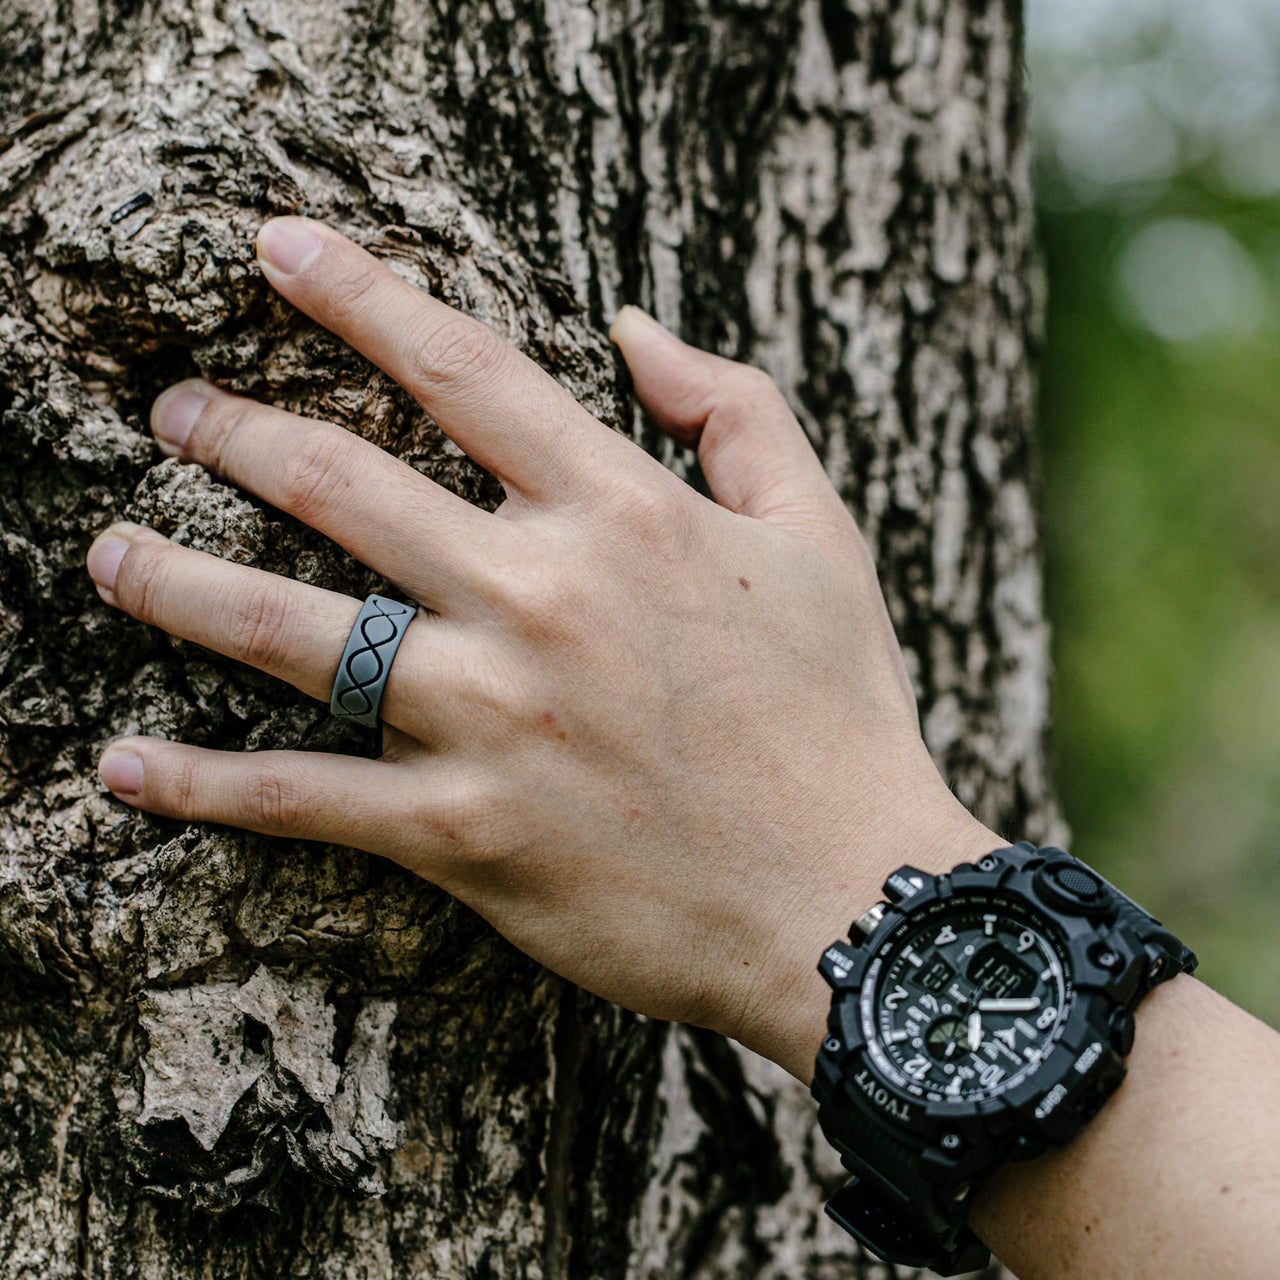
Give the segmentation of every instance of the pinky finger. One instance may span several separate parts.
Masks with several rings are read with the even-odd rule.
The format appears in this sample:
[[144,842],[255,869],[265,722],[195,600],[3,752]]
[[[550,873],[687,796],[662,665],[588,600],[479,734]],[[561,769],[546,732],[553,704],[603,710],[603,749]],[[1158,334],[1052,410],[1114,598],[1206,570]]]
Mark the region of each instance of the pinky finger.
[[97,765],[102,782],[121,800],[147,811],[186,820],[220,823],[269,835],[347,845],[404,862],[420,860],[422,850],[406,848],[407,801],[423,783],[418,768],[343,754],[284,750],[245,752],[214,750],[157,738],[133,736],[110,743]]

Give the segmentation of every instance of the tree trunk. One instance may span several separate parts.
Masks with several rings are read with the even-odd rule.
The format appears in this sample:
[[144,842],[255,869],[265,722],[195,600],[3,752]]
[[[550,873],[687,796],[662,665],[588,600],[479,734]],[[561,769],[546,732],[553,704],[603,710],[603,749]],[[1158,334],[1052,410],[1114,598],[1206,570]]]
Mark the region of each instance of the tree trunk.
[[329,221],[535,357],[596,412],[699,485],[695,464],[640,419],[601,331],[622,301],[643,303],[689,340],[765,366],[781,384],[871,541],[921,701],[925,737],[950,782],[988,825],[1037,840],[1055,834],[1045,767],[1046,659],[1031,478],[1029,347],[1036,311],[1017,0],[542,0],[363,0],[5,0],[0,10],[0,406],[0,955],[7,991],[0,1005],[0,1280],[465,1277],[829,1277],[880,1274],[819,1211],[840,1170],[816,1132],[808,1094],[777,1068],[712,1036],[627,1015],[548,976],[456,903],[399,868],[353,851],[156,818],[121,805],[99,786],[94,762],[109,738],[136,731],[225,748],[301,747],[378,754],[376,733],[349,729],[290,688],[101,604],[83,568],[88,541],[113,517],[150,523],[177,541],[358,596],[385,584],[298,522],[154,448],[145,416],[161,388],[197,371],[235,391],[348,426],[481,505],[502,495],[390,381],[273,295],[253,263],[252,235],[268,215],[302,211]]

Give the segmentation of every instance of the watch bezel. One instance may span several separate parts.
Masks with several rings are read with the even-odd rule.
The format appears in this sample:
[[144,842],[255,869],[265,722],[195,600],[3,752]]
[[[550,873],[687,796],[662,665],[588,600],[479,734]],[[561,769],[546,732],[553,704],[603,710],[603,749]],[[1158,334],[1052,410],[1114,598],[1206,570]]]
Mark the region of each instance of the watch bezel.
[[[931,877],[905,868],[885,882],[903,896],[900,902],[887,904],[883,917],[854,953],[856,959],[836,984],[826,1053],[839,1059],[839,1077],[854,1104],[871,1111],[908,1141],[937,1148],[944,1133],[953,1139],[952,1153],[990,1149],[1016,1130],[1026,1155],[1069,1137],[1078,1125],[1065,1125],[1069,1110],[1061,1102],[1103,1082],[1109,1092],[1124,1074],[1123,1061],[1106,1036],[1100,1036],[1096,1023],[1098,998],[1121,1006],[1129,1001],[1148,959],[1144,947],[1119,924],[1107,925],[1108,947],[1117,959],[1109,969],[1097,961],[1100,921],[1096,909],[1075,912],[1045,901],[1035,887],[1039,860],[1019,867],[992,855],[977,865],[963,864],[947,873]],[[863,1023],[863,993],[870,969],[891,952],[900,930],[906,931],[933,905],[970,897],[1007,897],[1031,914],[1045,935],[1061,944],[1070,992],[1050,1048],[1032,1073],[989,1098],[935,1101],[906,1091],[880,1068],[872,1054]],[[840,1053],[832,1053],[832,1039],[841,1045]]]

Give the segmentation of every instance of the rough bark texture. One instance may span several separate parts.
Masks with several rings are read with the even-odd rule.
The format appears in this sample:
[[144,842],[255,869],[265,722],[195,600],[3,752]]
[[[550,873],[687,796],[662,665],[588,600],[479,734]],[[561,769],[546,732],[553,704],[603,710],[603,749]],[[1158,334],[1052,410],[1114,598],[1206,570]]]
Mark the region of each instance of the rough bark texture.
[[93,765],[106,740],[133,730],[227,748],[379,749],[285,686],[126,618],[99,601],[82,567],[90,537],[114,516],[151,523],[178,541],[359,596],[384,585],[296,521],[155,450],[144,421],[155,393],[194,371],[271,403],[343,423],[482,505],[501,495],[386,378],[275,298],[253,264],[252,235],[266,215],[299,210],[328,219],[531,354],[600,414],[698,484],[697,469],[638,418],[601,330],[621,301],[643,302],[690,340],[766,366],[785,390],[871,540],[920,695],[927,739],[950,781],[990,825],[1036,839],[1054,834],[1045,770],[1046,652],[1030,485],[1028,348],[1037,312],[1026,171],[1019,19],[1014,0],[471,0],[456,6],[424,0],[3,0],[0,11],[0,364],[0,940],[0,1278],[533,1277],[829,1277],[878,1274],[818,1212],[839,1171],[815,1132],[807,1094],[776,1068],[712,1037],[634,1018],[552,980],[440,892],[365,854],[150,818],[103,793]]

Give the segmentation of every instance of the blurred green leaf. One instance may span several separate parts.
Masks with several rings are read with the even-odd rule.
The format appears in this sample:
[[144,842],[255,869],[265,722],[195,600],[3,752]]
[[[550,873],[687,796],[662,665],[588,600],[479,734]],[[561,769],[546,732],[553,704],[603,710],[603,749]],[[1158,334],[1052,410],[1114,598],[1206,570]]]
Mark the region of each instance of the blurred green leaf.
[[1280,117],[1280,11],[1255,0],[1147,0],[1135,6],[1054,6],[1034,0],[1028,12],[1040,225],[1049,274],[1048,343],[1041,370],[1049,608],[1054,630],[1056,770],[1077,853],[1110,875],[1200,952],[1204,978],[1272,1024],[1280,1027],[1280,948],[1273,920],[1280,894],[1280,290]]

